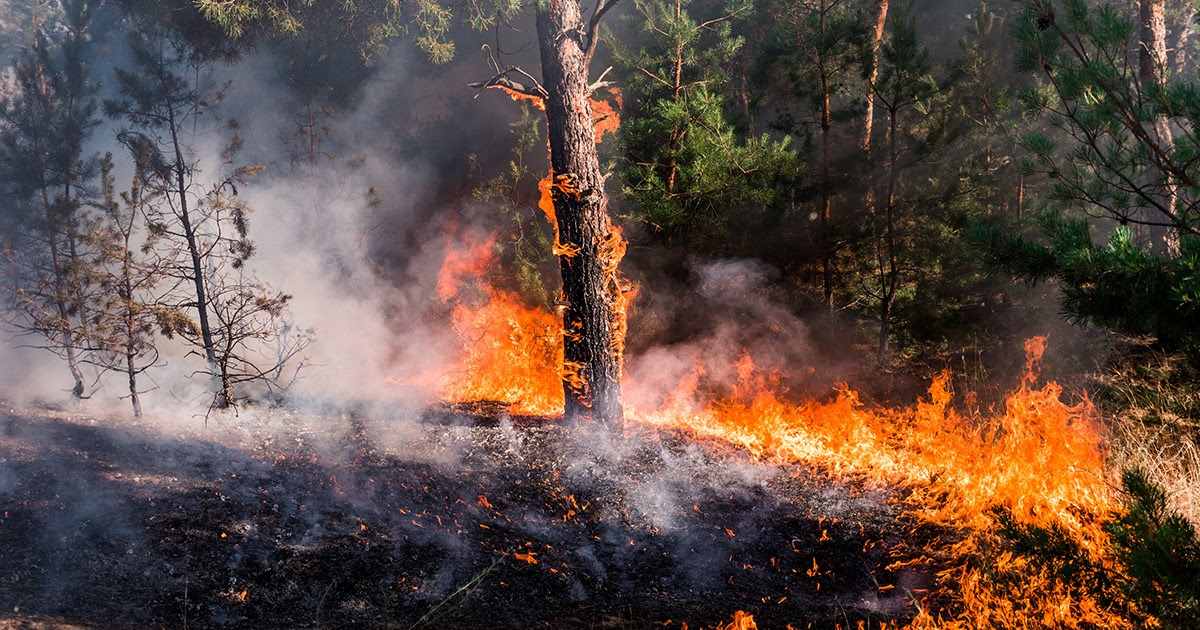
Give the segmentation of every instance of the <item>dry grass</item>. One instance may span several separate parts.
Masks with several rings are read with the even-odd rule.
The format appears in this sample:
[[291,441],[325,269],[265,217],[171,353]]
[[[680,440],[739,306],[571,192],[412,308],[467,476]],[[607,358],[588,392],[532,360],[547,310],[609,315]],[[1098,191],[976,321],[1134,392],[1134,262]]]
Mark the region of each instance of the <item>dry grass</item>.
[[1111,431],[1112,464],[1119,469],[1134,467],[1144,470],[1149,479],[1168,493],[1172,508],[1200,526],[1200,374],[1180,357],[1166,354],[1135,346],[1110,363],[1108,371],[1097,377],[1093,391],[1108,420]]

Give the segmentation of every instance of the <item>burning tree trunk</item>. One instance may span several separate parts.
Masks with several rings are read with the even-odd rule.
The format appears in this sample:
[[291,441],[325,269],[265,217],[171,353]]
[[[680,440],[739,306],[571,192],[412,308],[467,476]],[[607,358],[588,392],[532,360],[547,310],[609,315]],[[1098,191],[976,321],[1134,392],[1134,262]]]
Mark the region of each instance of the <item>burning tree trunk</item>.
[[[552,194],[558,230],[563,299],[565,417],[571,420],[589,419],[613,425],[623,421],[620,376],[625,327],[622,289],[614,274],[625,245],[608,218],[604,175],[600,172],[589,94],[588,68],[600,18],[616,1],[598,7],[588,25],[583,22],[578,0],[551,0],[536,12],[553,178]],[[584,33],[590,34],[585,48]]]

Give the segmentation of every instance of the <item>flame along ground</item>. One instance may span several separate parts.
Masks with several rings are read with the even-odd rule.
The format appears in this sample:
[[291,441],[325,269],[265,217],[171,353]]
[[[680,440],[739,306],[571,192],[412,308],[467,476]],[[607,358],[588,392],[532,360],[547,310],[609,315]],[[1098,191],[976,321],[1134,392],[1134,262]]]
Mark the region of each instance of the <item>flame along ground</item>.
[[[855,391],[843,386],[829,401],[792,401],[776,375],[761,373],[747,354],[738,363],[739,382],[732,392],[716,398],[701,393],[702,372],[698,370],[663,397],[657,409],[627,409],[627,421],[643,427],[686,433],[740,447],[766,462],[815,464],[833,475],[857,475],[907,491],[906,506],[920,519],[961,533],[943,549],[929,551],[943,569],[937,576],[951,602],[935,610],[914,596],[917,613],[909,628],[1057,627],[1130,627],[1125,618],[1100,606],[1092,594],[1073,591],[1043,568],[1006,552],[990,551],[996,538],[993,508],[1006,508],[1022,523],[1063,527],[1093,558],[1107,562],[1104,524],[1116,507],[1107,476],[1102,436],[1093,407],[1086,400],[1072,405],[1063,401],[1063,389],[1055,383],[1037,384],[1037,373],[1046,338],[1033,338],[1026,343],[1027,373],[1000,410],[965,415],[953,406],[948,373],[933,378],[926,398],[906,408],[886,409],[864,405]],[[439,298],[454,304],[451,322],[465,343],[461,361],[444,382],[443,399],[460,402],[497,401],[508,403],[514,414],[553,415],[562,413],[562,329],[558,315],[526,305],[519,296],[478,281],[492,260],[492,242],[486,240],[449,251],[438,285]],[[550,175],[541,182],[541,208],[553,224],[552,188],[567,185]],[[728,628],[754,628],[753,618],[738,611]],[[605,114],[598,115],[597,139],[616,125],[614,111],[611,124]],[[622,387],[634,392],[639,385],[625,378]],[[1017,582],[996,579],[1000,575],[1020,576]],[[474,283],[474,298],[463,287]]]
[[[945,568],[938,578],[957,601],[937,611],[916,601],[921,610],[911,628],[1051,627],[1129,627],[1119,615],[1102,609],[1087,593],[1071,592],[1044,569],[1010,554],[987,551],[995,538],[992,508],[1003,507],[1024,523],[1062,526],[1097,559],[1105,559],[1106,537],[1102,526],[1116,505],[1107,482],[1102,436],[1089,402],[1064,403],[1062,388],[1055,383],[1037,384],[1036,373],[1046,338],[1027,341],[1028,369],[1018,388],[1007,396],[1003,409],[990,414],[965,415],[954,409],[947,373],[933,378],[927,397],[908,407],[888,410],[863,404],[855,391],[843,387],[828,401],[791,401],[778,376],[761,373],[747,354],[738,362],[739,384],[725,397],[707,398],[699,392],[703,374],[697,370],[666,395],[658,409],[627,409],[627,421],[636,426],[682,432],[742,448],[765,462],[815,464],[833,476],[858,475],[907,490],[906,507],[923,520],[961,533],[943,549],[929,550]],[[556,375],[562,354],[555,315],[525,306],[516,295],[491,289],[482,308],[455,307],[454,323],[464,339],[464,360],[443,395],[453,401],[495,400],[510,403],[513,414],[560,415],[563,391]],[[995,574],[1022,575],[1020,588],[1005,590],[993,583]],[[622,386],[635,393],[639,384],[625,379]]]

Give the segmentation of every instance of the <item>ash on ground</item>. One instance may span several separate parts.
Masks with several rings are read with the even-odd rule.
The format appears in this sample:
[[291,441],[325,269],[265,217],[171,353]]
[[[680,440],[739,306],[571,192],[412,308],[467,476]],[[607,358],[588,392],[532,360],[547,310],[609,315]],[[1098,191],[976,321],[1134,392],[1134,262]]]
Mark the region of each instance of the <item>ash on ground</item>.
[[553,418],[509,418],[501,406],[439,407],[407,422],[389,421],[379,409],[359,413],[299,412],[281,410],[187,422],[168,432],[153,420],[136,422],[57,409],[0,405],[0,628],[118,627],[373,628],[617,628],[714,627],[740,609],[753,614],[760,628],[846,628],[907,620],[932,583],[933,567],[911,562],[925,555],[917,540],[933,538],[899,508],[899,491],[802,467],[773,465],[731,448],[672,433],[568,427]]

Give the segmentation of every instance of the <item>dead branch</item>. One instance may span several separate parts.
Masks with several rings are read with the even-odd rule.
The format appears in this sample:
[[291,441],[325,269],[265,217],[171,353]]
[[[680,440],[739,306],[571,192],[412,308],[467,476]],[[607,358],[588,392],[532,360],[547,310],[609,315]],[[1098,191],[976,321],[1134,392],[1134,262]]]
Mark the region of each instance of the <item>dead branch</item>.
[[587,28],[587,46],[585,50],[584,65],[585,69],[589,67],[598,42],[598,32],[601,21],[606,13],[614,7],[620,0],[597,0],[597,5],[589,22]]

